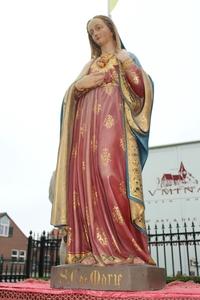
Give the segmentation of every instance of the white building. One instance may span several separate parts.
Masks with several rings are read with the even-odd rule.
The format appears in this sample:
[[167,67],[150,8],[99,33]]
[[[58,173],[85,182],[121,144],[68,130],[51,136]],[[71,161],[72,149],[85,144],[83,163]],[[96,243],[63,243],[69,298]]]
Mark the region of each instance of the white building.
[[[177,233],[177,222],[179,225],[179,231],[184,233],[186,230],[192,233],[186,237],[192,240],[191,242],[183,242],[180,248],[178,243],[174,243],[172,248],[170,242],[166,246],[166,260],[168,275],[176,274],[182,269],[182,274],[187,274],[192,273],[197,274],[196,264],[200,265],[200,256],[198,256],[199,248],[198,241],[195,246],[192,241],[194,236],[192,232],[200,232],[200,141],[194,141],[185,143],[161,146],[150,148],[148,160],[143,171],[143,185],[144,191],[146,224],[151,227],[151,233],[155,233],[155,224],[157,227],[157,232],[162,234],[162,225],[166,234],[170,231],[169,225],[172,224],[171,231]],[[160,251],[159,256],[160,266],[164,266],[164,260],[163,247],[152,247],[152,256],[156,259],[157,255],[156,251]],[[181,236],[176,235],[173,238],[175,242],[177,239],[184,240],[186,235],[182,234]],[[195,240],[199,239],[199,235],[196,233]],[[182,261],[180,263],[180,252]],[[173,266],[172,259],[174,261],[174,271]],[[195,227],[192,228],[192,222]],[[169,237],[165,236],[166,240]],[[172,251],[174,257],[172,258]]]
[[200,223],[200,141],[161,146],[150,148],[148,160],[143,171],[143,184],[146,209],[146,223],[152,225],[163,223],[166,224],[168,223],[187,222],[189,225],[192,221],[199,225]]

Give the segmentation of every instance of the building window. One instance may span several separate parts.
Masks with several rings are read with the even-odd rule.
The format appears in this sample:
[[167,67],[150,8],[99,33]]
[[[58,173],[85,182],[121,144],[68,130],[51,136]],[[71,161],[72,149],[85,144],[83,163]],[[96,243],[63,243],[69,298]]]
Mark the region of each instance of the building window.
[[15,261],[24,262],[26,258],[26,252],[25,250],[21,250],[13,249],[11,252],[11,257],[12,261]]
[[19,254],[19,250],[13,249],[11,252],[11,257],[12,261],[17,261],[18,259]]
[[19,261],[24,262],[26,258],[26,251],[24,250],[19,250]]
[[9,235],[10,220],[9,219],[7,216],[2,216],[4,217],[0,218],[0,236],[3,236],[8,237]]

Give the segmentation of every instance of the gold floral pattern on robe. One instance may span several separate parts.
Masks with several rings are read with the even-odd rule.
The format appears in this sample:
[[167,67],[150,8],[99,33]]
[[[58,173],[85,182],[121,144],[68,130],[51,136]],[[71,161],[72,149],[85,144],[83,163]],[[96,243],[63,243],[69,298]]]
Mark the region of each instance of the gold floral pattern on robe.
[[67,253],[66,258],[66,264],[69,264],[80,263],[84,258],[92,256],[91,252],[84,252],[80,253],[75,253],[77,254],[71,253]]
[[98,198],[98,194],[94,185],[92,188],[92,200],[94,205],[96,206]]
[[74,159],[77,155],[77,145],[74,145],[72,149],[72,157],[74,157]]
[[105,119],[104,122],[104,126],[108,129],[112,128],[113,127],[115,123],[114,119],[112,115],[108,114]]
[[91,148],[93,152],[96,152],[97,148],[97,142],[95,133],[92,137],[91,142],[90,141]]
[[108,240],[106,235],[104,231],[98,227],[96,229],[96,237],[100,244],[104,246],[107,245],[108,245]]
[[88,206],[86,205],[85,211],[86,217],[87,225],[90,225],[90,218]]
[[136,75],[136,72],[132,71],[131,71],[131,77],[134,83],[134,84],[138,85],[140,83],[140,79],[137,73]]
[[82,137],[85,133],[86,129],[86,125],[84,123],[83,126],[80,127],[80,134]]
[[119,190],[121,194],[125,196],[126,194],[126,186],[125,181],[121,181],[119,185]]
[[88,229],[87,228],[85,224],[84,225],[84,231],[87,242],[89,243]]
[[125,143],[123,138],[120,138],[120,143],[119,141],[120,144],[120,146],[124,152],[125,150]]
[[124,220],[121,214],[120,210],[118,206],[114,206],[112,212],[113,220],[119,224],[124,224]]
[[103,85],[105,93],[109,95],[111,95],[113,90],[113,83],[108,83],[104,85]]
[[78,191],[77,193],[74,189],[73,194],[73,206],[75,210],[79,205],[80,208],[79,196]]
[[101,155],[101,159],[102,163],[106,166],[111,162],[111,155],[108,149],[109,148],[103,148],[102,151]]
[[94,108],[93,109],[95,114],[99,114],[101,110],[102,105],[98,103],[95,103]]

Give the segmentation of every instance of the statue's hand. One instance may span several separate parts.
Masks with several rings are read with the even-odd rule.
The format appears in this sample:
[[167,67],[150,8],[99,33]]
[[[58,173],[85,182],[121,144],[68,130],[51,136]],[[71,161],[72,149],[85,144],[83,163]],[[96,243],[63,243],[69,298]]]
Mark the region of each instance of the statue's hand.
[[55,181],[55,173],[57,172],[54,171],[51,177],[50,183],[49,186],[49,199],[52,204],[54,199],[54,195]]
[[95,72],[84,76],[75,83],[75,86],[77,90],[82,91],[86,89],[90,89],[101,85],[103,83],[105,75],[105,72]]
[[116,54],[117,59],[122,63],[126,60],[129,59],[131,59],[128,53],[124,48],[123,50],[119,50]]

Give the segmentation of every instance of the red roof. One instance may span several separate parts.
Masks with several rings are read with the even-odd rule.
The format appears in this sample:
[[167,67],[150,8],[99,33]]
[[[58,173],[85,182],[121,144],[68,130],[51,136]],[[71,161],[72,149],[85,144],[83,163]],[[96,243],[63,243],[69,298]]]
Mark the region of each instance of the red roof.
[[162,180],[169,180],[178,181],[183,180],[183,177],[180,175],[166,174],[164,174],[162,178]]

